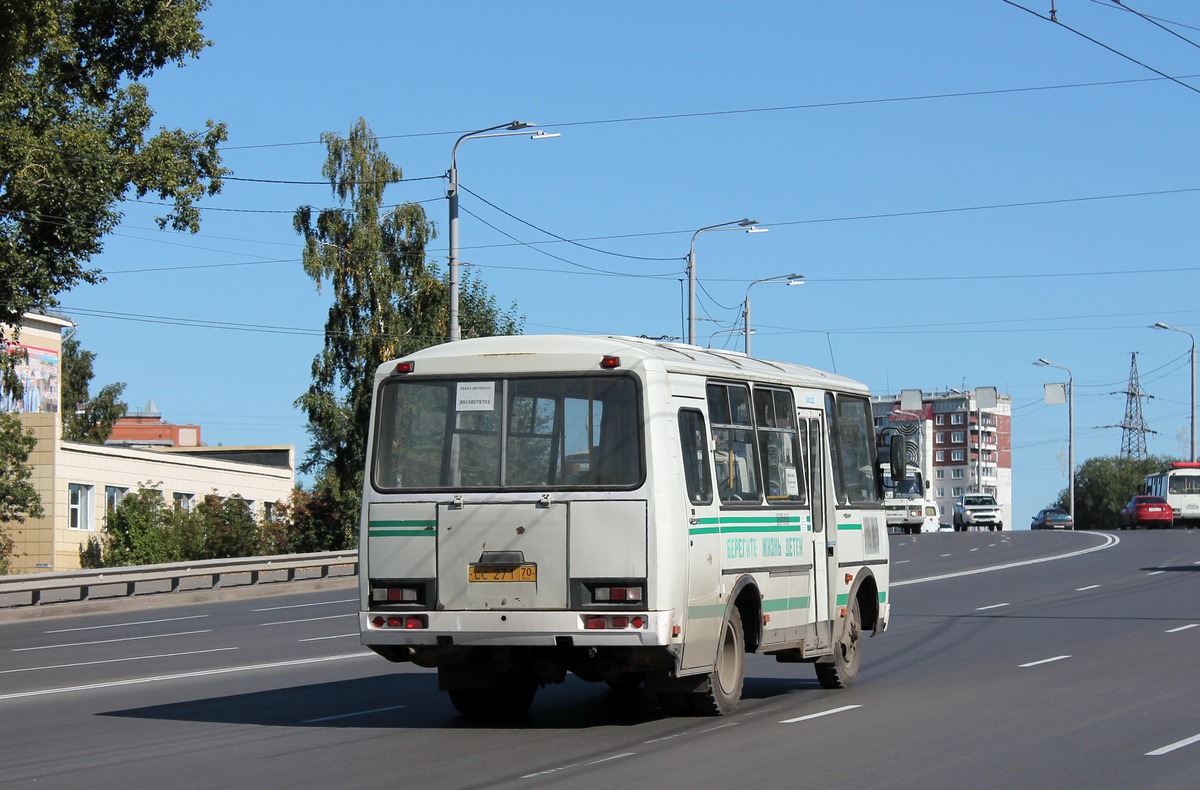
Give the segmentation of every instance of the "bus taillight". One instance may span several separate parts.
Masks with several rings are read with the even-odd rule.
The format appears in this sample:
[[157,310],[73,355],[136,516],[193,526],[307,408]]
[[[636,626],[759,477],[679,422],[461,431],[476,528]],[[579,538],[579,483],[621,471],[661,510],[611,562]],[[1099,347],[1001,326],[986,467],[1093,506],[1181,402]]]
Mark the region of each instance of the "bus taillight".
[[379,628],[425,629],[428,628],[428,620],[426,615],[391,615],[387,616],[377,616],[373,618],[371,622],[374,627]]

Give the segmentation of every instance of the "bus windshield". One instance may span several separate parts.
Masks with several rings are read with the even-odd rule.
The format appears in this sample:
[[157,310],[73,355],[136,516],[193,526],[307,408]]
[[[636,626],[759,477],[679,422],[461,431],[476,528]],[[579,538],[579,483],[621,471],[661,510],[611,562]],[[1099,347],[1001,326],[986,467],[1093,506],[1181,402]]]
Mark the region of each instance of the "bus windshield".
[[497,489],[538,489],[556,487],[634,487],[642,480],[644,466],[636,381],[630,377],[611,375],[473,380],[389,379],[381,387],[374,445],[373,484],[379,490],[482,488]]

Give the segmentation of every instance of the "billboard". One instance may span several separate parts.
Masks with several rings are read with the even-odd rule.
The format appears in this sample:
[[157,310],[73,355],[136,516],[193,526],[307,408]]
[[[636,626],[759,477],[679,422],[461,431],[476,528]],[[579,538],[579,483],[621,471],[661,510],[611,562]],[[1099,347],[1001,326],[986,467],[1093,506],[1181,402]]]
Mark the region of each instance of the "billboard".
[[17,343],[7,342],[4,349],[9,353],[18,353],[24,349],[28,358],[16,365],[16,373],[23,386],[23,396],[19,400],[6,393],[0,395],[0,411],[25,413],[58,412],[60,407],[61,389],[60,357],[58,351]]

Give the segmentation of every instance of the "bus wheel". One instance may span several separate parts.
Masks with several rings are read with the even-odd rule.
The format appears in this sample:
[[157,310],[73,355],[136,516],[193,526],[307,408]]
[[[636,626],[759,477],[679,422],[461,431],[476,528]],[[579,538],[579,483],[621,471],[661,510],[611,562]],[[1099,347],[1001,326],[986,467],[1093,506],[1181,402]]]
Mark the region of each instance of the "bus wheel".
[[520,716],[527,712],[533,701],[538,687],[536,680],[532,675],[510,671],[497,676],[496,686],[489,688],[476,688],[452,689],[448,692],[451,702],[459,713],[467,717],[505,719]]
[[745,649],[743,629],[739,610],[736,605],[731,606],[718,651],[714,668],[709,677],[707,690],[695,694],[692,703],[698,715],[727,715],[733,713],[740,700],[743,685],[745,664]]
[[828,689],[846,688],[854,684],[860,663],[861,620],[857,598],[852,598],[847,608],[846,622],[841,638],[834,644],[834,654],[832,658],[817,662],[815,666],[817,678],[822,687]]

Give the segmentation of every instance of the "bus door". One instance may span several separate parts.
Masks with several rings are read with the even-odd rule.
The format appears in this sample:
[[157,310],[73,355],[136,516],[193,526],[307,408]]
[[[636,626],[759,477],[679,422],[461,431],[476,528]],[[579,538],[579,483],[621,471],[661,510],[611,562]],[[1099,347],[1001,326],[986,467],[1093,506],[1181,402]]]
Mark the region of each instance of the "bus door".
[[827,485],[825,470],[824,435],[822,413],[817,410],[800,408],[798,412],[798,427],[806,489],[809,493],[809,500],[811,511],[811,528],[806,536],[807,552],[813,566],[810,576],[810,610],[813,622],[820,623],[831,619],[829,602],[826,540],[828,536],[827,524],[831,523],[832,513],[829,507],[829,499],[826,495]]
[[721,541],[718,509],[715,503],[710,450],[711,436],[703,414],[699,409],[683,408],[678,415],[682,469],[686,500],[684,504],[687,517],[687,542],[686,609],[681,618],[685,628],[682,668],[691,668],[710,664],[715,654],[723,610],[720,592],[722,562],[720,557]]

